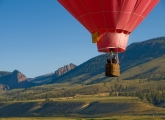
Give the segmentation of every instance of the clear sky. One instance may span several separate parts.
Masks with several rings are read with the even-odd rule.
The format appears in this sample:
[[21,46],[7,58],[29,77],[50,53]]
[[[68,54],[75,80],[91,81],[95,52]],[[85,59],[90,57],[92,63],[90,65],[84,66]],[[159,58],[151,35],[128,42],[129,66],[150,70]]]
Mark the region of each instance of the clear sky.
[[[72,63],[79,65],[95,56],[102,54],[97,52],[97,48],[96,45],[91,43],[91,36],[89,32],[77,21],[59,4],[57,0],[0,0],[0,71],[9,71],[11,72],[16,69],[20,71],[25,74],[27,78],[34,77],[53,72],[59,68],[65,65]],[[147,17],[133,32],[130,36],[129,43],[147,40],[153,38],[158,37],[165,36],[165,0],[161,0],[158,4]]]

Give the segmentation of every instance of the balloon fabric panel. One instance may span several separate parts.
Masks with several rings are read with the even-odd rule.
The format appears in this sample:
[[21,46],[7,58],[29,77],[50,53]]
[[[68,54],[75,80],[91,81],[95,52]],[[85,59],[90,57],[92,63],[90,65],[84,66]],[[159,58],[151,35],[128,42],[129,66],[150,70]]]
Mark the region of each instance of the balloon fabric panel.
[[94,37],[93,42],[97,42],[98,51],[101,52],[109,52],[110,47],[111,48],[116,48],[115,51],[122,52],[126,50],[127,42],[130,34],[142,21],[149,13],[159,1],[160,0],[58,0],[82,25],[93,35],[97,34],[98,35]]

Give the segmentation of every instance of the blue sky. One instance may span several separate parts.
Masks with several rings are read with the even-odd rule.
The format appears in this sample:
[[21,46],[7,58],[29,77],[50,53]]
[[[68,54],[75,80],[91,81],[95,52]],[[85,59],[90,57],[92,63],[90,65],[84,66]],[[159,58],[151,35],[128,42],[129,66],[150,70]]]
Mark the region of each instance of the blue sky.
[[[29,78],[53,72],[59,68],[67,64],[73,63],[79,65],[95,56],[102,54],[97,52],[97,48],[96,45],[91,43],[91,36],[89,32],[77,21],[59,4],[57,0],[0,0],[0,64],[0,71],[9,71],[11,72],[16,69],[20,71],[24,74]],[[128,44],[135,42],[142,41],[157,37],[165,36],[165,0],[161,0],[157,6],[153,10],[141,24],[131,33]]]

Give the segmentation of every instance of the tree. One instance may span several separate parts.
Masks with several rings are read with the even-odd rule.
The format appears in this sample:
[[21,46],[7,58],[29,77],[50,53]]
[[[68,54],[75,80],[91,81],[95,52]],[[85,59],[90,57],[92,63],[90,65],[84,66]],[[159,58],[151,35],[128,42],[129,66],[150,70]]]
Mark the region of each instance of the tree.
[[109,96],[112,96],[113,95],[112,91],[110,91]]
[[106,86],[106,82],[104,82],[104,86]]

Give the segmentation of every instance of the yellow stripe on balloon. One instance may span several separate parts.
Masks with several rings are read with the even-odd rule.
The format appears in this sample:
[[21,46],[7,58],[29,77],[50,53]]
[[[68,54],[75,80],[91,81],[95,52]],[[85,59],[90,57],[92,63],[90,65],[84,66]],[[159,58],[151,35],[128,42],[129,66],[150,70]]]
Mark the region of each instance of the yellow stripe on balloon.
[[92,34],[92,43],[96,43],[98,40],[98,32],[94,32],[96,33]]

